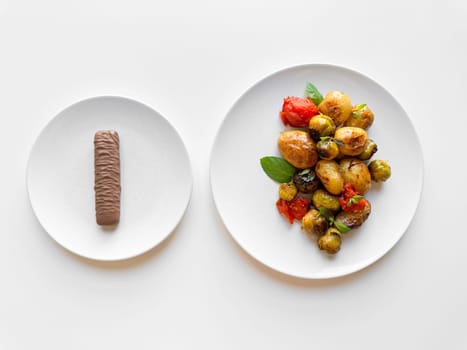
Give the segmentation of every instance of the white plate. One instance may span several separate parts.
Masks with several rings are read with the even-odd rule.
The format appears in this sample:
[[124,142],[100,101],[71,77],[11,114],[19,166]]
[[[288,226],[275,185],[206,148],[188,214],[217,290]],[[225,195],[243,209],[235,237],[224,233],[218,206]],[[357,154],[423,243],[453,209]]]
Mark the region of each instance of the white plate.
[[[27,184],[32,207],[38,219],[49,235],[65,248],[81,256],[93,259],[106,261],[127,259],[148,251],[166,238],[175,228],[183,216],[191,196],[192,176],[188,153],[179,135],[166,119],[150,107],[130,99],[119,97],[106,96],[87,99],[72,105],[57,115],[40,134],[30,154],[27,172]],[[95,217],[94,174],[94,133],[102,129],[112,129],[118,131],[120,139],[121,175],[121,216],[119,225],[113,230],[106,230],[96,224]]]
[[[422,151],[413,125],[399,103],[382,87],[364,75],[348,69],[331,65],[311,64],[289,68],[266,77],[243,94],[228,113],[219,130],[212,150],[210,176],[212,191],[216,206],[226,227],[238,244],[253,257],[271,268],[286,274],[302,278],[319,279],[341,276],[357,271],[373,263],[391,249],[405,232],[416,210],[422,189],[423,169]],[[279,155],[276,144],[279,133],[284,129],[279,117],[283,98],[289,96],[305,96],[305,84],[310,81],[324,94],[332,90],[341,90],[347,93],[354,104],[367,103],[375,114],[375,122],[368,131],[371,138],[377,142],[379,149],[373,159],[388,159],[392,168],[392,177],[381,186],[375,185],[367,196],[372,204],[372,213],[363,226],[344,237],[341,251],[334,256],[325,255],[301,230],[298,221],[292,226],[278,213],[275,204],[278,197],[278,184],[267,177],[260,166],[259,159],[264,156]]]

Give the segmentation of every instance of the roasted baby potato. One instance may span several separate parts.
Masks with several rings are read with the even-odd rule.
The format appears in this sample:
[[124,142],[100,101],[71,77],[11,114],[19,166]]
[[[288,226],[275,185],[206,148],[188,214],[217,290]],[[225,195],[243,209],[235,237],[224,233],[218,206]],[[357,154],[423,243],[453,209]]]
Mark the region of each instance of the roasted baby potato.
[[371,212],[371,206],[368,200],[366,200],[366,205],[362,211],[354,212],[341,211],[335,218],[335,221],[339,222],[345,225],[351,229],[356,228],[363,224],[369,216]]
[[350,117],[353,108],[349,96],[344,93],[340,91],[335,90],[328,93],[321,102],[318,106],[319,111],[323,114],[329,116],[334,122],[336,126],[342,125]]
[[339,164],[339,168],[345,183],[349,183],[354,185],[356,191],[361,195],[362,195],[369,191],[371,187],[371,175],[369,170],[366,164],[362,161],[356,158],[345,158],[340,160]]
[[336,195],[340,194],[342,192],[344,184],[344,179],[339,169],[339,165],[333,160],[321,160],[316,163],[315,170],[316,174],[323,185],[329,193]]
[[310,133],[300,130],[286,130],[280,134],[278,141],[278,148],[283,158],[289,162],[290,164],[299,169],[303,169],[310,168],[315,165],[318,159],[318,155],[315,143],[309,134]]
[[302,219],[302,229],[308,234],[315,234],[319,236],[324,234],[328,227],[328,222],[325,217],[320,214],[318,210],[312,209],[306,213]]
[[366,130],[373,124],[374,118],[374,114],[367,105],[358,105],[353,107],[352,112],[350,117],[345,121],[344,126],[348,126],[359,127]]
[[339,146],[339,150],[342,155],[352,156],[356,156],[363,152],[365,148],[366,141],[368,140],[368,136],[365,130],[361,128],[355,127],[342,127],[337,129],[334,135],[334,138],[338,145]]

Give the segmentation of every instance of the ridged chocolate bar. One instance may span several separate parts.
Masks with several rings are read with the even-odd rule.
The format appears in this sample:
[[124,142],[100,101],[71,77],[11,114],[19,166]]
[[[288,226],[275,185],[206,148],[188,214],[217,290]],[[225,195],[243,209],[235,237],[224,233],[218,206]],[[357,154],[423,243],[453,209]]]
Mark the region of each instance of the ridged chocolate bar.
[[119,140],[119,136],[116,131],[108,130],[102,130],[95,133],[94,142],[95,188],[95,199],[96,219],[97,225],[114,225],[118,223],[120,219],[120,197],[121,193],[120,176],[120,163]]

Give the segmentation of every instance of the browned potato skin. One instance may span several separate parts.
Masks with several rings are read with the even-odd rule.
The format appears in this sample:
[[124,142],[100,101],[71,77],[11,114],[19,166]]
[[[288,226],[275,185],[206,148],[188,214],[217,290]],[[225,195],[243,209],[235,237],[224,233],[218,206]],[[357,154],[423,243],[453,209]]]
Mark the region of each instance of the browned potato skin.
[[356,158],[345,158],[340,160],[339,164],[340,172],[342,175],[345,183],[350,183],[354,185],[356,190],[361,196],[370,190],[372,184],[371,179],[371,174],[366,164],[362,161]]
[[363,152],[365,148],[366,141],[368,140],[368,135],[364,129],[356,127],[342,127],[337,129],[334,135],[334,139],[338,142],[340,153],[347,156],[356,156]]
[[278,148],[283,158],[289,162],[290,164],[299,169],[304,169],[313,167],[316,163],[318,159],[318,155],[315,143],[309,134],[310,133],[300,130],[286,130],[280,134],[278,141]]
[[366,106],[359,110],[357,110],[357,106],[354,106],[350,117],[345,121],[344,126],[348,126],[359,127],[366,130],[367,129],[373,124],[374,119],[374,115],[373,113],[368,106]]
[[327,191],[332,194],[337,195],[341,193],[343,189],[344,183],[344,179],[340,171],[338,163],[333,160],[321,160],[316,163],[315,170],[316,174]]
[[318,106],[319,111],[323,114],[329,116],[334,122],[336,126],[342,125],[350,116],[352,112],[353,107],[350,98],[344,93],[340,91],[335,90],[328,93],[321,102]]
[[351,229],[356,228],[360,226],[366,221],[369,216],[371,212],[371,205],[367,199],[366,202],[367,204],[361,212],[348,212],[342,211],[336,216],[335,221],[338,221],[344,224]]

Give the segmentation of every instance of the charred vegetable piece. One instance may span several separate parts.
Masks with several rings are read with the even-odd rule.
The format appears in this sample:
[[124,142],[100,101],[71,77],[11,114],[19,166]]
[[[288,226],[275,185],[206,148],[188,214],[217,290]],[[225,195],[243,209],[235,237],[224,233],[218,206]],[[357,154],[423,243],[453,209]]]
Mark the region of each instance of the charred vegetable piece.
[[381,160],[373,160],[369,165],[369,172],[370,170],[372,180],[376,182],[383,182],[389,179],[391,175],[391,168],[387,161]]
[[335,158],[339,155],[339,148],[336,142],[334,141],[329,137],[325,137],[321,139],[323,140],[318,141],[317,146],[317,150],[318,154],[321,159],[330,160],[334,159]]
[[298,192],[297,187],[292,183],[281,183],[279,186],[279,197],[284,200],[286,201],[290,201],[295,198],[295,197]]
[[302,228],[306,233],[311,234],[315,234],[319,236],[324,234],[328,227],[328,222],[325,217],[322,216],[318,210],[314,209],[310,209],[305,215],[302,219]]
[[329,117],[323,114],[319,114],[311,118],[308,126],[309,128],[309,132],[312,138],[317,141],[322,137],[331,136],[333,135],[336,129],[336,126],[333,120]]
[[318,155],[315,143],[307,131],[299,130],[286,130],[281,133],[278,140],[278,147],[281,154],[284,159],[293,166],[299,169],[303,169],[310,168],[315,165],[318,159]]
[[306,169],[296,173],[293,177],[293,182],[299,191],[303,193],[312,193],[320,186],[320,182],[314,171],[311,169]]
[[326,94],[323,100],[319,105],[318,108],[321,113],[326,115],[330,117],[334,122],[336,126],[342,125],[350,116],[352,112],[353,107],[349,96],[344,93],[340,91],[335,90],[330,92]]
[[341,239],[341,235],[340,231],[333,227],[329,228],[328,228],[325,234],[319,238],[318,242],[318,246],[320,250],[324,250],[325,251],[329,254],[335,254],[340,250],[342,241]]
[[353,107],[351,115],[346,121],[343,125],[348,126],[359,127],[363,129],[367,129],[373,124],[374,118],[374,114],[366,104],[360,104]]

